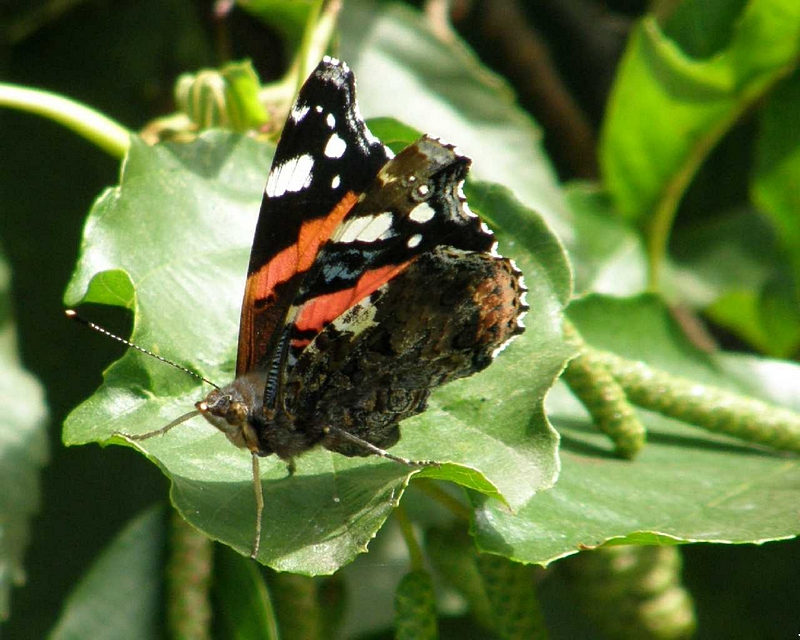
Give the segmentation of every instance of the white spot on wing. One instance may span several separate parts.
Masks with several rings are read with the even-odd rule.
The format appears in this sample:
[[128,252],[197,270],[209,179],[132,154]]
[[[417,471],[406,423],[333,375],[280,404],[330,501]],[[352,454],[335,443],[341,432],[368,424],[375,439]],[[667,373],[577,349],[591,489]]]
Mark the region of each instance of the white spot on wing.
[[340,158],[344,153],[347,147],[347,143],[334,132],[329,139],[324,150],[325,155],[330,158]]
[[292,121],[296,124],[303,120],[303,119],[310,110],[308,105],[295,104],[289,116]]
[[318,105],[315,106],[315,111],[318,113],[322,113],[323,111],[323,110],[322,106]]
[[279,197],[287,192],[296,192],[308,187],[311,183],[314,160],[310,154],[303,154],[274,167],[270,173],[265,190],[267,197]]
[[414,248],[418,246],[422,240],[422,234],[416,234],[409,238],[406,244],[408,248]]
[[346,243],[357,241],[366,242],[373,242],[391,237],[392,233],[392,225],[394,216],[389,212],[385,212],[372,216],[367,216],[354,218],[341,225],[341,229],[334,238],[335,241]]
[[409,215],[409,219],[419,224],[423,224],[431,220],[436,214],[435,210],[427,203],[423,202],[412,209]]
[[341,184],[341,180],[339,175],[335,175],[332,179],[331,184],[331,188],[333,189],[337,189],[340,185]]
[[327,125],[332,129],[336,126],[336,120],[335,116],[331,113],[329,113],[326,118]]

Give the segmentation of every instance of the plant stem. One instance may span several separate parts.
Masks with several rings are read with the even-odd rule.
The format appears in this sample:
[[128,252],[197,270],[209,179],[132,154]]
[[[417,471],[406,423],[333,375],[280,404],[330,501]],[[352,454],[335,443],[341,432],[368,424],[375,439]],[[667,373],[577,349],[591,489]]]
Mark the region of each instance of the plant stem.
[[61,124],[85,138],[114,157],[122,159],[129,149],[131,132],[118,123],[95,110],[75,101],[53,93],[41,90],[0,83],[0,105],[43,116]]
[[400,527],[404,539],[408,548],[411,568],[411,571],[425,571],[424,558],[421,547],[417,539],[411,523],[404,508],[400,504],[394,511],[394,515]]
[[442,489],[433,481],[424,479],[414,480],[413,486],[425,493],[431,498],[449,510],[454,515],[462,520],[469,521],[472,513],[470,509],[451,495]]

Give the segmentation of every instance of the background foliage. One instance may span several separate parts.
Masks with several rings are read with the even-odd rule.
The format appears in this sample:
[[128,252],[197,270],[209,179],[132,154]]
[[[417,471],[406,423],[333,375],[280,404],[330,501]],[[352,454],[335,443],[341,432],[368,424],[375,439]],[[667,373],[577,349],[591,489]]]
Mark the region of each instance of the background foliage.
[[[663,300],[681,303],[712,322],[722,345],[786,359],[796,357],[800,343],[798,184],[800,169],[797,75],[800,17],[793,0],[684,2],[672,13],[656,4],[642,21],[643,8],[611,2],[602,17],[595,3],[477,3],[458,25],[486,62],[513,81],[522,101],[544,125],[546,149],[540,146],[542,131],[515,103],[509,88],[456,40],[433,36],[412,8],[390,3],[348,2],[340,21],[341,54],[358,72],[362,109],[367,116],[390,116],[457,142],[475,161],[472,177],[504,186],[473,185],[469,200],[500,230],[505,249],[523,262],[533,286],[556,282],[533,301],[565,302],[564,283],[554,271],[549,232],[513,235],[540,214],[565,244],[574,273],[576,294],[594,293],[570,307],[570,316],[591,343],[686,376],[797,407],[799,376],[792,364],[700,350],[696,342],[707,335],[677,326]],[[19,335],[2,342],[15,379],[3,380],[7,411],[3,434],[30,435],[26,446],[3,448],[3,487],[15,482],[18,504],[0,503],[15,521],[15,538],[3,537],[0,603],[24,565],[26,585],[10,592],[10,636],[40,638],[59,621],[53,637],[84,634],[102,614],[92,596],[114,579],[143,597],[112,604],[120,627],[103,630],[118,638],[159,622],[152,616],[157,600],[140,586],[158,582],[159,563],[146,564],[167,530],[162,511],[144,508],[164,498],[169,484],[156,467],[126,447],[62,447],[60,428],[67,413],[98,389],[101,371],[123,351],[62,321],[61,296],[77,260],[83,222],[96,195],[119,180],[119,162],[44,119],[2,110],[0,117],[0,191],[3,243],[14,278],[0,305],[3,336]],[[687,541],[759,542],[796,536],[798,467],[795,457],[771,454],[649,414],[650,444],[634,464],[617,460],[564,388],[548,396],[549,417],[561,435],[561,476],[555,489],[520,499],[516,517],[496,502],[471,493],[476,515],[473,532],[480,547],[525,562],[545,562],[612,538],[645,543]],[[264,82],[280,76],[301,33],[308,3],[242,3],[222,30],[213,24],[206,4],[174,0],[105,5],[88,1],[57,15],[21,4],[0,13],[3,38],[2,80],[55,90],[93,106],[134,129],[171,110],[171,88],[179,73],[219,64],[219,56],[252,57]],[[685,545],[685,581],[697,603],[701,637],[774,637],[796,632],[791,599],[797,541],[763,546]],[[196,213],[195,202],[218,196],[255,209],[271,151],[224,137],[211,141],[210,159],[232,163],[218,185],[203,178],[196,146],[183,157],[140,160],[163,152],[136,147],[124,175],[142,180],[131,210],[176,217],[160,236],[178,244],[153,247],[162,255],[210,256],[199,226],[181,226],[179,216]],[[371,614],[392,609],[388,598],[407,567],[392,524],[341,577],[354,598],[375,597],[349,606],[359,612],[346,628],[352,633],[385,628],[389,620]],[[182,361],[231,348],[237,299],[209,308],[193,331],[163,341],[176,310],[158,298],[137,324],[137,339]],[[556,571],[539,589],[552,637],[591,637],[570,609],[569,580]],[[165,390],[170,402],[197,396],[185,380],[129,354],[108,376]],[[552,370],[567,356],[542,326],[516,351],[496,365],[500,388],[527,358],[548,358]],[[437,394],[437,405],[403,444],[421,458],[427,437],[447,436],[448,409],[473,393],[462,388]],[[512,45],[547,45],[572,103],[558,107],[550,75],[520,62]],[[41,394],[17,362],[16,350],[47,391],[51,461],[41,472],[43,501],[30,538],[26,530],[38,501],[37,470],[44,462]],[[251,584],[252,610],[269,616],[249,568],[221,550],[217,562],[229,584]],[[93,284],[93,300],[132,306],[134,288],[116,271]],[[93,414],[65,434],[68,442],[104,441],[112,430]],[[405,501],[418,523],[435,524],[440,516],[412,486]],[[86,313],[124,335],[130,334],[130,317],[97,305]],[[79,300],[95,266],[87,247],[69,302]],[[155,446],[151,456],[178,463],[209,454],[180,448],[163,458]],[[477,466],[497,487],[504,464]],[[194,182],[170,184],[183,175],[161,161],[187,166]],[[659,280],[662,297],[641,295],[648,278]],[[175,299],[189,315],[198,313],[196,296]],[[219,472],[237,462],[227,444],[220,464]],[[107,198],[94,206],[99,219],[113,204]],[[155,417],[170,414],[167,403],[149,408]],[[266,35],[259,14],[285,41]],[[242,257],[223,256],[234,273]],[[547,370],[532,388],[547,389]],[[217,609],[231,607],[220,589]],[[375,132],[392,138],[390,122]],[[246,250],[249,232],[234,240]],[[363,532],[367,539],[384,513]],[[329,570],[353,556],[348,551]]]

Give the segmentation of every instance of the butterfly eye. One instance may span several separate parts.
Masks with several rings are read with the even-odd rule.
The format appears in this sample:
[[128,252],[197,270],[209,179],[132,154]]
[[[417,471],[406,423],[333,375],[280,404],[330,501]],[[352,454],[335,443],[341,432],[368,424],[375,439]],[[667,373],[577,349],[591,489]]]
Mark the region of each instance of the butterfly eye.
[[226,417],[230,409],[232,401],[231,395],[214,390],[208,394],[205,400],[196,404],[197,409],[204,413],[208,413],[215,416]]
[[230,402],[230,398],[228,396],[228,407],[225,413],[225,418],[228,423],[232,425],[244,425],[247,420],[247,409],[244,403],[240,402]]

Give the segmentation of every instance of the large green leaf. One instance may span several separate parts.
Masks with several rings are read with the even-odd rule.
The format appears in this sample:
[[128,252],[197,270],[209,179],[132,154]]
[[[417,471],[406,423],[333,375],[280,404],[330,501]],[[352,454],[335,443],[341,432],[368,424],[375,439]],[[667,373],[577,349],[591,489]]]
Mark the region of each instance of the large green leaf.
[[701,24],[707,44],[700,47],[693,35],[709,3],[689,0],[666,34],[652,16],[646,17],[633,31],[612,92],[603,129],[600,157],[606,184],[618,209],[632,219],[648,218],[657,210],[672,210],[695,171],[710,150],[741,114],[795,66],[800,52],[800,4],[793,0],[728,0],[718,3],[728,9],[710,14],[709,25]]
[[116,640],[148,638],[158,637],[162,609],[160,599],[164,578],[162,562],[166,540],[166,531],[163,506],[155,506],[148,509],[130,522],[101,553],[67,599],[60,617],[50,636],[50,640],[68,640],[86,638]]
[[0,486],[4,487],[0,493],[0,621],[10,614],[9,603],[11,587],[25,582],[24,553],[30,539],[30,520],[40,507],[40,488],[39,473],[47,458],[46,425],[46,409],[43,391],[38,381],[23,367],[19,357],[15,324],[11,315],[10,270],[0,252],[0,403],[3,407],[0,423]]
[[[533,497],[516,515],[478,497],[479,510],[474,526],[480,548],[526,562],[543,563],[609,541],[650,544],[705,541],[737,543],[760,542],[792,537],[800,533],[800,462],[796,456],[755,447],[643,411],[640,415],[648,429],[648,445],[633,462],[614,458],[610,443],[596,431],[583,409],[563,386],[556,386],[547,399],[548,414],[560,433],[562,470],[556,487]],[[655,297],[644,296],[625,300],[593,295],[570,306],[569,314],[589,343],[633,359],[641,359],[664,370],[800,410],[800,366],[757,358],[744,359],[726,354],[710,357],[693,347],[670,318],[667,308]]]
[[[89,301],[126,306],[136,311],[132,339],[166,357],[190,365],[209,379],[226,383],[233,371],[239,307],[252,234],[272,149],[243,137],[210,132],[191,145],[149,147],[134,139],[118,186],[101,195],[87,221],[81,258],[64,299],[68,305]],[[481,204],[487,216],[502,229],[520,228],[520,241],[503,243],[525,272],[534,302],[526,334],[509,347],[487,372],[437,391],[426,414],[405,423],[397,454],[452,463],[422,472],[499,497],[517,509],[539,489],[551,485],[557,472],[556,437],[543,414],[542,399],[569,355],[560,338],[561,307],[569,297],[569,274],[559,243],[537,216],[504,193],[498,192]],[[272,458],[262,461],[262,484],[266,501],[260,560],[278,569],[317,574],[331,572],[363,550],[396,503],[413,471],[380,459],[350,459],[318,450],[299,459],[297,475],[288,479],[284,463]],[[248,453],[233,448],[222,435],[198,418],[164,436],[135,443],[136,448],[155,461],[172,481],[172,500],[183,516],[199,529],[241,551],[249,551],[254,525],[254,504]],[[68,417],[64,431],[65,444],[125,442],[113,433],[140,433],[156,429],[188,410],[204,393],[193,378],[136,352],[130,352],[106,371],[104,387]]]

